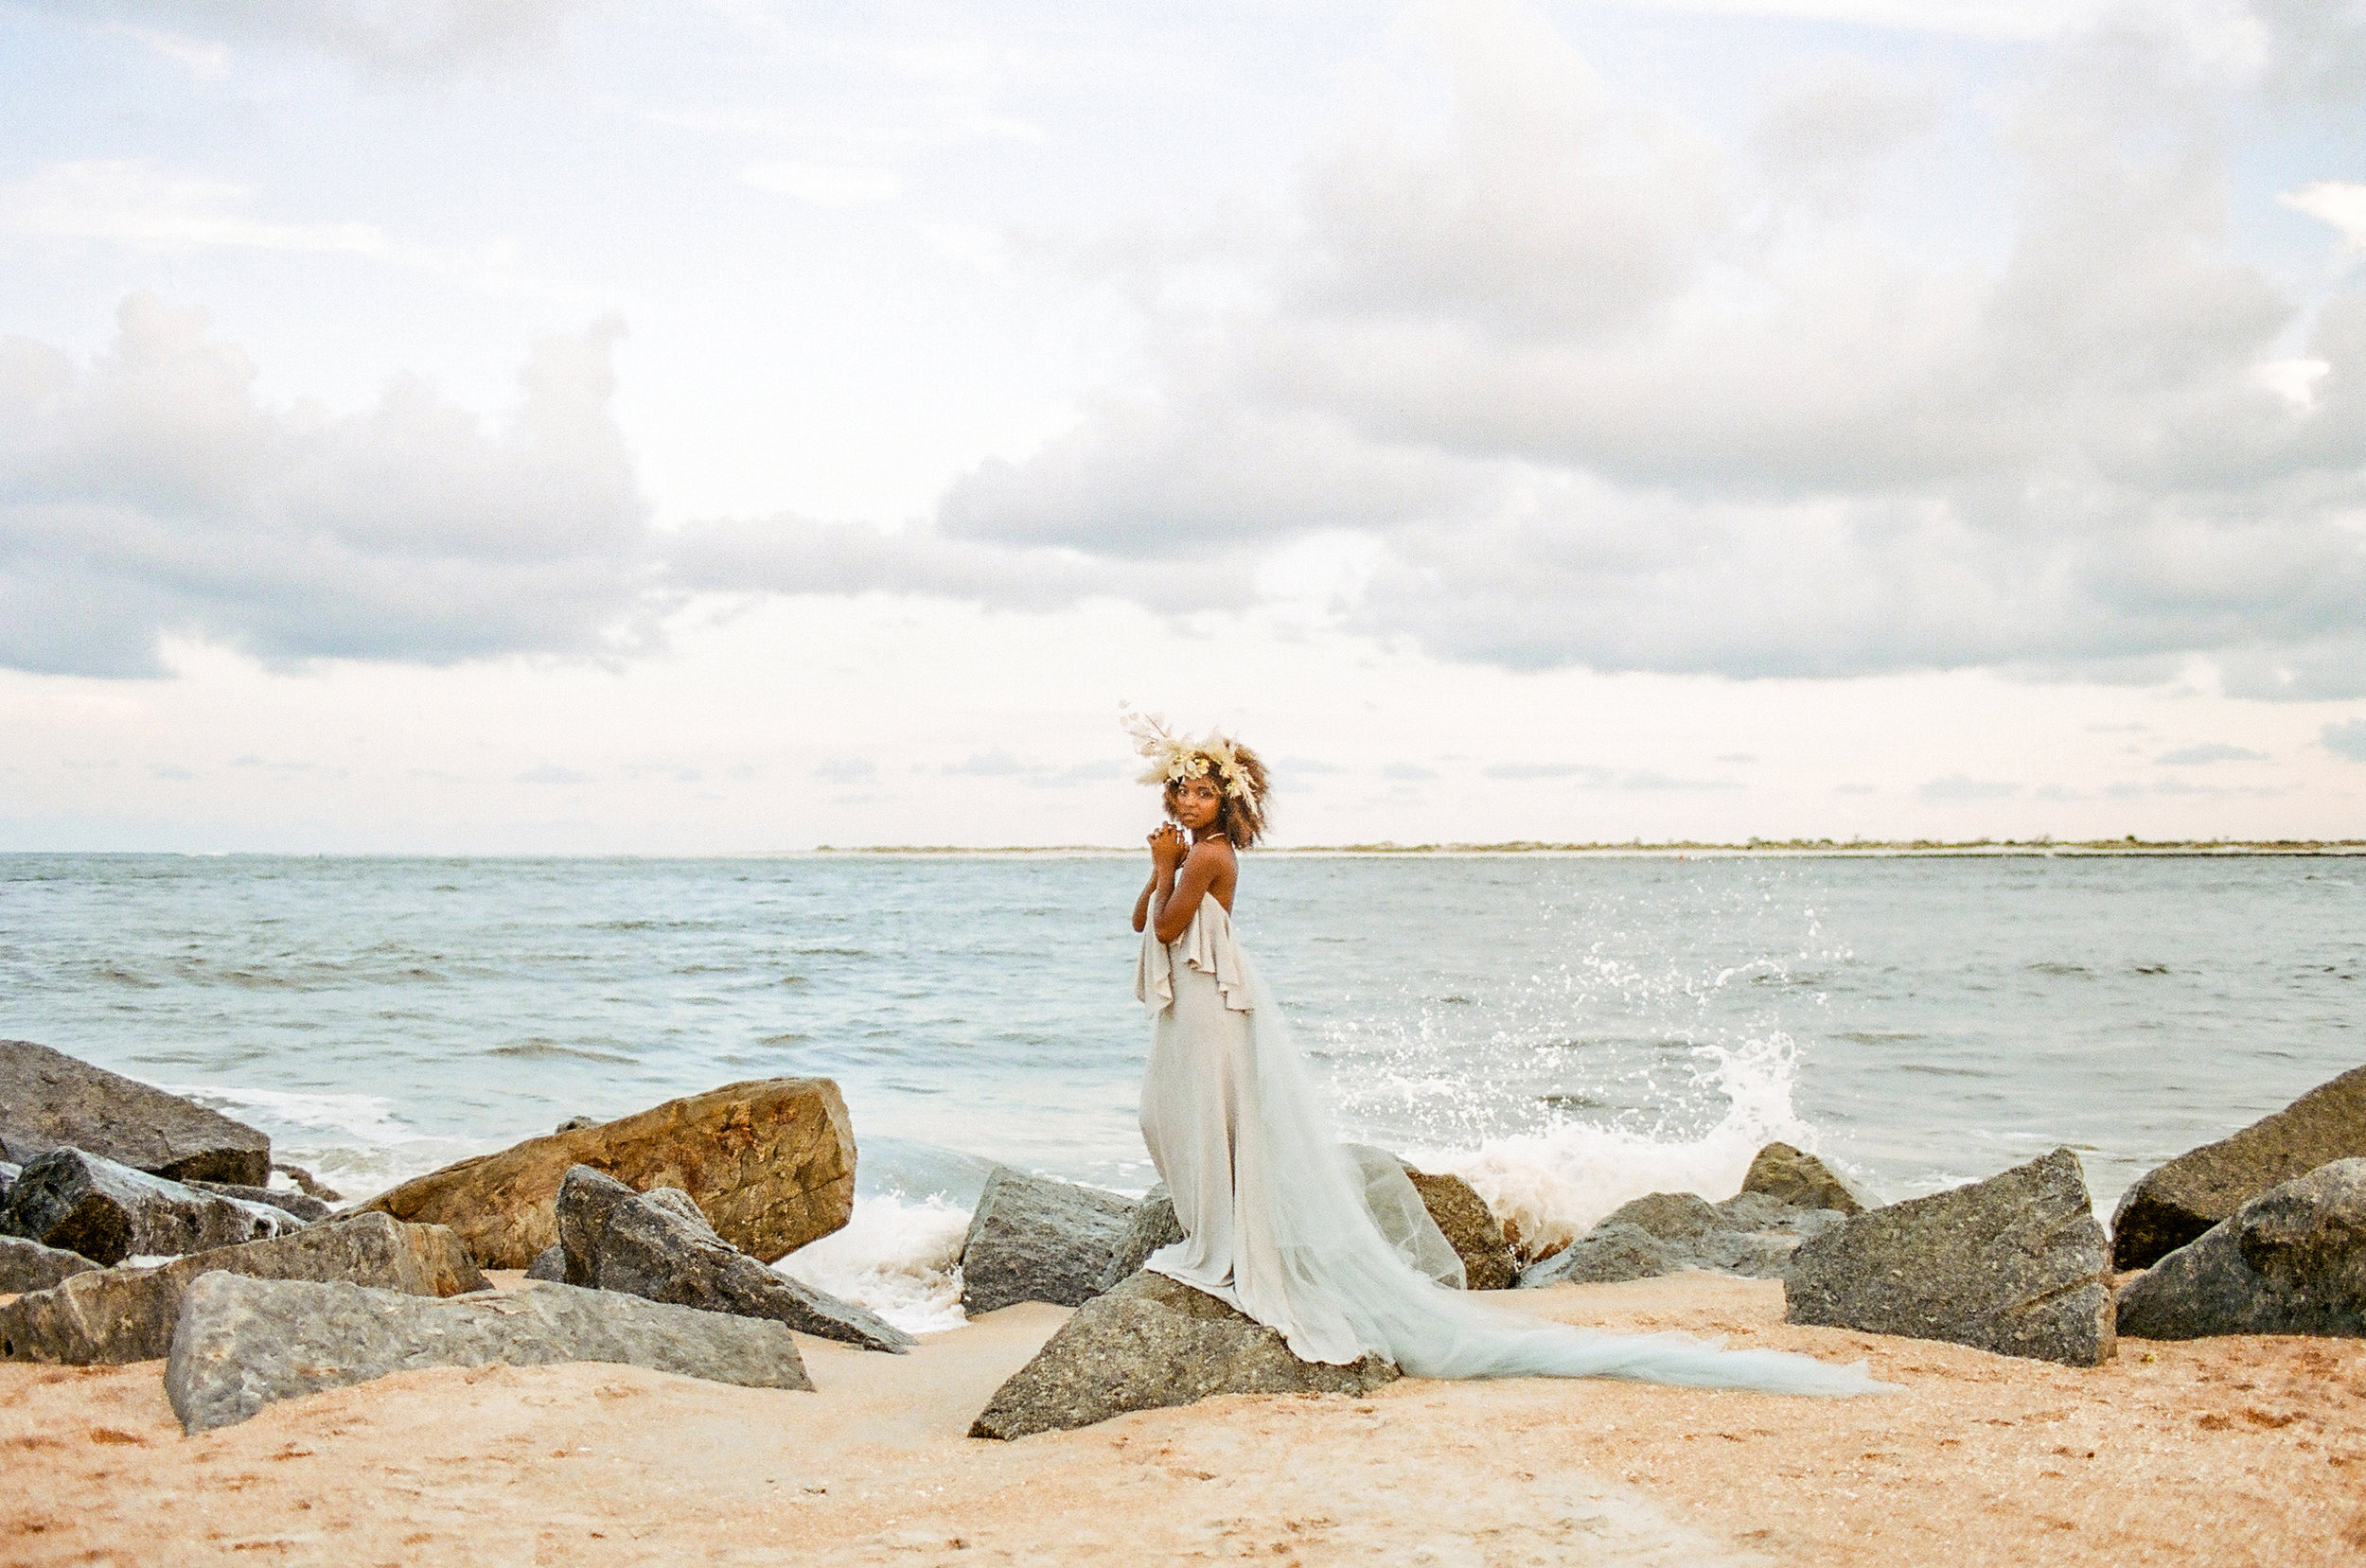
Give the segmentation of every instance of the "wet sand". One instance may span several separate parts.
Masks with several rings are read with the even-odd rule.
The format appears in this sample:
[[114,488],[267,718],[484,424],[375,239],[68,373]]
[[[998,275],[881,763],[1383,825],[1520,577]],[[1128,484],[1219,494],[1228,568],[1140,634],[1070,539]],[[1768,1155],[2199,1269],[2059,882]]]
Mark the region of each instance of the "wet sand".
[[1779,1284],[1701,1276],[1500,1295],[1507,1306],[1612,1329],[1680,1329],[1871,1365],[1905,1392],[1848,1401],[1672,1389],[1602,1382],[1399,1383],[1369,1398],[1230,1398],[1008,1444],[966,1439],[967,1421],[1067,1315],[1049,1306],[1013,1307],[894,1358],[802,1340],[818,1395],[746,1390],[607,1365],[425,1371],[272,1407],[243,1426],[184,1439],[164,1399],[160,1364],[85,1369],[0,1365],[0,1564],[99,1564],[1122,1563],[1697,1564],[2366,1563],[2366,1342],[2271,1337],[2124,1346],[2116,1363],[2080,1371],[1940,1345],[1782,1325]]

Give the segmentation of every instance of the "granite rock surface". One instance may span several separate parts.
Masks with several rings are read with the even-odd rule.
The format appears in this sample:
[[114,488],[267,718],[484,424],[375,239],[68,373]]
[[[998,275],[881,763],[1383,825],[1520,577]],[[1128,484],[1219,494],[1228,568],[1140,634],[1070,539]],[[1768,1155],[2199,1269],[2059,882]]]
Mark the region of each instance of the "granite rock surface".
[[2366,1157],[2335,1161],[2253,1198],[2198,1238],[2156,1261],[2149,1270],[2122,1288],[2117,1298],[2118,1332],[2145,1339],[2183,1339],[2233,1334],[2284,1334],[2366,1337]]
[[178,1255],[274,1236],[298,1227],[302,1223],[280,1208],[203,1191],[71,1147],[61,1147],[25,1165],[0,1211],[0,1229],[110,1265],[132,1256]]
[[989,1175],[973,1214],[962,1256],[965,1308],[973,1313],[988,1313],[1025,1300],[1078,1307],[1101,1292],[1116,1249],[1125,1238],[1137,1206],[1130,1199],[1098,1189],[1025,1174],[999,1165]]
[[269,1137],[260,1132],[176,1095],[106,1070],[30,1041],[0,1041],[0,1157],[21,1166],[54,1149],[71,1146],[152,1174],[177,1180],[192,1178],[256,1186],[266,1185],[271,1168]]

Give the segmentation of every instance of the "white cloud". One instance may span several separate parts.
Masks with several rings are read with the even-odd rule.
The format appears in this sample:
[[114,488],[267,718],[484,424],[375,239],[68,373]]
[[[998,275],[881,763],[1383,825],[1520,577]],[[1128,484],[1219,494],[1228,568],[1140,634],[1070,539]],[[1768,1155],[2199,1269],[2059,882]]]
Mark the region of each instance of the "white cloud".
[[2324,725],[2320,737],[2322,745],[2337,755],[2355,762],[2366,763],[2366,717]]
[[2336,229],[2349,249],[2366,255],[2366,185],[2322,180],[2278,198],[2284,204],[2315,218]]
[[396,379],[370,408],[341,415],[309,401],[278,409],[257,399],[246,356],[207,335],[204,316],[138,294],[123,302],[115,346],[85,368],[52,347],[18,337],[0,341],[0,665],[90,674],[153,674],[166,632],[201,633],[276,661],[342,656],[442,662],[519,649],[592,653],[624,645],[647,589],[646,513],[609,409],[611,325],[540,344],[523,373],[521,401],[493,431],[415,379]]
[[50,11],[130,27],[146,21],[186,49],[203,49],[206,43],[291,45],[317,51],[374,68],[415,72],[445,70],[527,49],[555,40],[572,13],[592,9],[592,0],[31,0]]
[[902,191],[902,176],[892,168],[788,161],[752,163],[741,171],[740,179],[749,186],[826,207],[853,207],[877,204],[894,200]]

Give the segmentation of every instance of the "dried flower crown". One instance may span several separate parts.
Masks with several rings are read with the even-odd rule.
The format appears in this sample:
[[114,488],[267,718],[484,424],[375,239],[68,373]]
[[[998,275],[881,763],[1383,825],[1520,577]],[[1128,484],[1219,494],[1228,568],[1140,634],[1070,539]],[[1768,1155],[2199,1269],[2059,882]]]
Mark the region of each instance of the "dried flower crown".
[[1192,740],[1174,734],[1161,719],[1121,707],[1121,722],[1140,755],[1151,760],[1151,766],[1138,778],[1140,784],[1164,785],[1188,779],[1216,777],[1224,794],[1244,801],[1253,799],[1251,784],[1238,763],[1235,739],[1212,731],[1204,739]]

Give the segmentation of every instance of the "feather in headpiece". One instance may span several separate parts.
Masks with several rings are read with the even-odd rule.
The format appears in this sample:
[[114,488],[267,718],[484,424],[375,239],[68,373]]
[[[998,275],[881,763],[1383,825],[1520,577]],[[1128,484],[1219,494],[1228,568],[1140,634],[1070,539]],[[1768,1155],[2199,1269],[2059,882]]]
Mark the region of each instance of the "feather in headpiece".
[[1140,784],[1164,785],[1184,779],[1216,775],[1224,793],[1242,799],[1251,798],[1251,784],[1238,765],[1235,741],[1215,731],[1200,741],[1178,736],[1157,716],[1140,714],[1121,703],[1121,721],[1141,756],[1149,760],[1151,766],[1138,779]]

